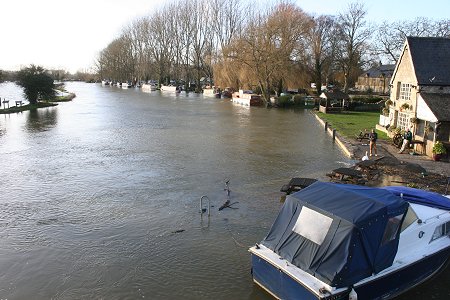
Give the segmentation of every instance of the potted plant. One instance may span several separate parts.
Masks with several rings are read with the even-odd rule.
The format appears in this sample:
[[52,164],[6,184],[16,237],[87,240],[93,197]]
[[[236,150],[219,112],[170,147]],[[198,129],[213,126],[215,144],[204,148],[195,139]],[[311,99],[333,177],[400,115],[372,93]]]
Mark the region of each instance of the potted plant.
[[400,107],[401,112],[403,110],[407,110],[411,108],[409,104],[407,103],[403,103]]
[[447,151],[442,142],[438,141],[436,141],[432,149],[433,157],[433,158],[435,161],[439,161],[444,154],[446,154]]

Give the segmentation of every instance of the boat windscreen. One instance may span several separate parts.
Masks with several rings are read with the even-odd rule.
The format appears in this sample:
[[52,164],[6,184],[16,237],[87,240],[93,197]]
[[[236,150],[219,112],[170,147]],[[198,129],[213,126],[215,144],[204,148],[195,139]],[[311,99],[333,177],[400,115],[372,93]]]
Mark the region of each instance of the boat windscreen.
[[414,210],[410,205],[409,207],[402,225],[401,232],[402,232],[413,223],[417,221],[418,219],[418,217]]

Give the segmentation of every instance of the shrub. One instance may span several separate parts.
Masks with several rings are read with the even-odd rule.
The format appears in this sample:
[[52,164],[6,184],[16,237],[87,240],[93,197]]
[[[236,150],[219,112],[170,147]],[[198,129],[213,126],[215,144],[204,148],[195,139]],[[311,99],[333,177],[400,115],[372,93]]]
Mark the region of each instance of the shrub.
[[278,97],[277,101],[277,105],[280,107],[288,107],[293,105],[295,103],[291,100],[292,98],[292,96],[290,95],[285,95]]
[[446,149],[443,144],[442,142],[438,141],[437,140],[432,149],[432,153],[437,154],[446,154]]
[[294,105],[302,105],[304,102],[304,96],[300,95],[296,94],[298,95],[294,95],[293,98]]

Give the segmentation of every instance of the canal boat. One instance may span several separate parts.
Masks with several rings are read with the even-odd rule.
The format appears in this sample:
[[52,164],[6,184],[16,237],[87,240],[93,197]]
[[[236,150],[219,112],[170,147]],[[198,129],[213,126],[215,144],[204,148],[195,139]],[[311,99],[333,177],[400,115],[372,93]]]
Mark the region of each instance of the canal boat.
[[249,249],[252,257],[252,272],[254,281],[277,299],[391,299],[425,281],[445,268],[449,260],[450,252],[450,197],[405,187],[387,187],[379,188],[317,181],[296,193],[287,196],[286,200],[268,234],[261,243]]
[[235,103],[240,104],[246,106],[258,106],[262,105],[262,101],[261,96],[254,93],[253,91],[249,90],[242,90],[242,89],[232,94],[232,101]]
[[161,86],[160,90],[164,92],[178,92],[177,86],[173,86],[171,85],[167,86],[165,85],[161,85]]

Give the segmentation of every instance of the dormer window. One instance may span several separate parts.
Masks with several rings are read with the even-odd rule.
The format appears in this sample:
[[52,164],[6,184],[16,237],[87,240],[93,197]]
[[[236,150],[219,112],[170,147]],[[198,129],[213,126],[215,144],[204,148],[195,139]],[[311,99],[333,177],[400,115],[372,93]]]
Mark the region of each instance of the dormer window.
[[411,98],[411,84],[407,83],[401,83],[400,90],[400,100],[409,101]]

